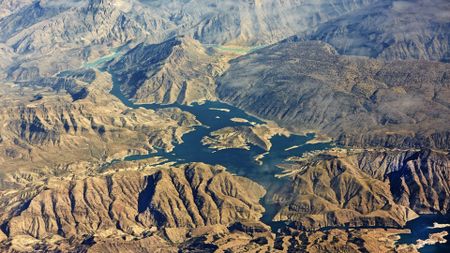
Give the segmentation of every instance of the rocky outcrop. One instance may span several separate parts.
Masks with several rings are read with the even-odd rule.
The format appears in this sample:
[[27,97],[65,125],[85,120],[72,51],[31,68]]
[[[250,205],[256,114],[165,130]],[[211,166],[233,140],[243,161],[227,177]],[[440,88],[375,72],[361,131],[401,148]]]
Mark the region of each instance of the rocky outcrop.
[[419,150],[406,152],[394,151],[372,152],[366,151],[357,155],[359,166],[362,170],[373,175],[373,177],[389,182],[390,188],[396,202],[404,206],[408,206],[419,213],[448,213],[450,210],[450,181],[448,177],[450,170],[450,157],[448,152],[429,150]]
[[298,42],[286,41],[257,51],[232,61],[231,66],[219,80],[218,95],[224,100],[261,117],[271,119],[283,126],[296,131],[315,131],[333,137],[337,143],[347,146],[369,146],[407,148],[414,147],[419,148],[426,147],[444,149],[449,148],[449,129],[447,124],[450,120],[449,94],[450,82],[450,68],[448,64],[425,61],[410,61],[386,62],[358,57],[340,56],[330,45],[319,42]]
[[171,39],[160,44],[152,45],[140,44],[112,63],[108,69],[115,76],[121,84],[121,90],[127,98],[132,98],[138,103],[149,103],[170,104],[174,103],[185,104],[207,100],[215,100],[215,82],[214,77],[222,72],[226,64],[220,60],[219,56],[214,56],[212,52],[208,52],[198,41],[185,37]]
[[[154,175],[148,179],[148,188],[144,191],[144,195],[148,194],[149,202],[142,205],[143,211],[142,219],[149,218],[160,225],[171,227],[191,227],[215,224],[229,224],[239,220],[258,220],[264,210],[258,202],[261,197],[265,194],[265,190],[260,186],[247,179],[238,177],[232,179],[230,174],[224,172],[220,173],[213,171],[206,165],[194,165],[178,171],[174,170],[168,173],[162,171]],[[150,209],[146,209],[148,205]]]

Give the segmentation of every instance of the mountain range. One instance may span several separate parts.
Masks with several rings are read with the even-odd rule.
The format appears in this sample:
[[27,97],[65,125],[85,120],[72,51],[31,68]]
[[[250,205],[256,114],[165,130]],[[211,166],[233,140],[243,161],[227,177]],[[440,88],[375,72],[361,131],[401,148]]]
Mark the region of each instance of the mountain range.
[[[398,242],[407,222],[426,214],[448,214],[450,207],[450,3],[444,0],[169,0],[0,0],[0,225],[0,252],[368,252],[418,252],[420,245]],[[255,117],[255,122],[236,117],[226,126],[199,138],[211,155],[227,150],[233,153],[260,151],[255,158],[262,177],[267,175],[267,165],[278,171],[271,181],[280,183],[270,187],[256,177],[248,178],[234,171],[238,155],[230,166],[181,159],[178,146],[216,126],[200,108],[211,100],[229,107],[207,109],[223,113],[240,110]],[[283,151],[304,147],[306,151],[273,163],[265,159],[276,145],[277,138],[313,134],[316,138]],[[324,142],[333,147],[314,151],[312,146]]]

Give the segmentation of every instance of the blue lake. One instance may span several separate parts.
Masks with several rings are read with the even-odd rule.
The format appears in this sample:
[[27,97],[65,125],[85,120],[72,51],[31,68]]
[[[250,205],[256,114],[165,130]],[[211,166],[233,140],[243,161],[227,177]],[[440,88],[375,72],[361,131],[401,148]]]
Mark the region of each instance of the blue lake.
[[[267,194],[261,201],[266,210],[261,220],[270,226],[274,232],[287,224],[283,222],[273,222],[272,219],[279,208],[269,202],[272,195],[287,179],[279,179],[274,176],[282,171],[276,165],[281,163],[286,159],[293,156],[300,156],[306,152],[317,150],[324,150],[333,147],[332,143],[305,144],[310,140],[314,138],[313,134],[303,136],[299,135],[283,136],[274,136],[271,140],[273,148],[261,159],[262,164],[255,161],[255,156],[267,152],[256,146],[251,146],[250,150],[238,149],[227,149],[215,151],[203,145],[201,141],[204,136],[209,136],[211,132],[226,127],[234,126],[251,125],[249,121],[261,124],[265,122],[252,116],[237,108],[221,102],[211,101],[190,106],[175,104],[170,105],[148,104],[135,104],[124,96],[120,90],[117,80],[113,79],[114,83],[111,93],[121,100],[127,107],[136,108],[158,109],[176,107],[193,114],[202,124],[193,131],[184,135],[182,139],[183,143],[177,144],[172,152],[168,153],[161,150],[155,153],[150,153],[146,155],[138,155],[128,156],[123,160],[139,160],[156,156],[160,156],[177,163],[202,162],[215,165],[219,164],[225,166],[227,170],[237,175],[249,178],[265,187]],[[421,217],[407,224],[407,228],[411,229],[412,233],[401,237],[400,243],[415,243],[417,239],[427,239],[430,232],[438,232],[445,230],[450,232],[449,228],[441,229],[429,229],[433,222],[450,223],[450,216],[442,216],[430,215]],[[450,252],[450,245],[448,243],[422,247],[421,252]],[[240,118],[245,119],[249,122],[233,122],[231,118]],[[286,150],[294,145],[299,147]]]
[[[405,234],[401,235],[401,239],[397,243],[405,243],[410,244],[414,243],[419,239],[425,240],[428,239],[430,233],[437,233],[443,231],[447,231],[450,235],[450,227],[440,228],[433,228],[433,223],[446,224],[450,224],[450,215],[423,215],[418,218],[407,223],[405,227],[411,229],[411,234]],[[422,248],[418,250],[421,252],[426,253],[450,252],[450,248],[449,235],[444,238],[447,239],[447,243],[443,244],[427,245]]]
[[[226,167],[227,170],[237,175],[249,178],[265,187],[268,192],[265,197],[261,201],[266,210],[262,219],[263,222],[271,226],[274,231],[285,225],[283,222],[271,222],[278,209],[267,201],[271,197],[271,193],[278,187],[282,185],[287,179],[279,179],[274,176],[282,172],[276,165],[281,163],[286,159],[293,156],[299,156],[306,152],[317,150],[323,150],[332,147],[330,143],[306,144],[306,142],[314,138],[313,134],[305,136],[296,135],[284,136],[275,136],[271,139],[272,147],[270,151],[260,160],[262,164],[255,161],[255,156],[265,153],[266,151],[256,146],[250,145],[250,150],[240,149],[233,149],[213,150],[202,144],[201,141],[204,136],[209,136],[211,132],[225,127],[240,126],[251,126],[251,122],[263,125],[264,121],[252,116],[233,106],[220,102],[214,101],[210,101],[200,104],[194,104],[190,106],[176,104],[170,105],[148,104],[135,104],[124,96],[120,90],[117,79],[114,83],[111,93],[117,97],[127,106],[133,108],[141,107],[154,110],[165,108],[176,107],[191,113],[196,116],[197,120],[201,122],[202,126],[196,127],[195,131],[185,134],[182,139],[183,143],[177,144],[172,152],[168,153],[161,150],[155,153],[150,153],[146,155],[132,155],[123,159],[128,161],[139,160],[156,156],[161,156],[169,160],[177,163],[202,162],[214,165],[219,164]],[[239,118],[245,119],[249,122],[235,122],[230,119]],[[297,148],[293,148],[286,151],[286,149],[294,146],[298,146]]]

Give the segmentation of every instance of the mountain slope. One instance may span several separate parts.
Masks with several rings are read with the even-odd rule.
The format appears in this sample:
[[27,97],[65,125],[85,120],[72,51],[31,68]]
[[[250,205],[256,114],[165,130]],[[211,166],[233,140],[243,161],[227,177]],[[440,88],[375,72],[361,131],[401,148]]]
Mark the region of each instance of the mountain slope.
[[279,165],[284,169],[284,173],[289,179],[289,183],[284,185],[281,190],[272,196],[272,200],[282,206],[275,219],[294,221],[299,227],[312,228],[340,225],[363,226],[371,225],[392,226],[402,225],[419,214],[439,213],[446,214],[450,211],[449,201],[450,193],[450,181],[447,176],[450,170],[449,159],[449,153],[430,150],[419,151],[381,150],[350,150],[334,149],[329,151],[308,154],[302,157],[293,157],[285,164]]
[[335,155],[332,151],[328,153],[304,158],[292,158],[293,163],[282,165],[289,175],[290,184],[284,184],[283,188],[272,197],[281,207],[274,219],[293,221],[297,226],[308,229],[315,229],[332,226],[349,226],[353,227],[368,226],[386,226],[393,227],[402,226],[408,221],[418,216],[409,208],[396,203],[392,194],[389,190],[389,184],[380,180],[373,178],[362,170],[354,156],[347,156]]
[[286,41],[260,50],[232,61],[231,66],[219,80],[218,94],[221,99],[257,115],[274,120],[282,125],[297,131],[313,131],[322,133],[334,138],[337,143],[349,146],[375,146],[403,148],[415,147],[420,148],[424,147],[448,149],[450,133],[448,126],[450,119],[450,74],[450,65],[441,63],[422,61],[408,61],[386,62],[357,57],[340,56],[330,45],[319,42],[304,42]]
[[[419,214],[448,214],[450,207],[450,67],[449,63],[450,4],[445,0],[77,0],[0,0],[0,252],[339,252],[417,252],[417,246],[397,244],[399,234],[409,232],[399,228]],[[141,107],[122,103],[114,82],[132,103],[187,104],[219,99],[230,106],[206,103],[186,110],[157,105]],[[267,188],[229,172],[222,165],[205,165],[201,160],[215,161],[216,157],[236,173],[260,180]],[[289,135],[295,133],[318,133],[316,138],[271,138],[277,135]],[[313,151],[277,164],[285,156],[309,150]],[[247,122],[247,112],[268,123]],[[192,158],[201,161],[186,164]],[[323,150],[336,144],[339,148]]]
[[[12,45],[16,44],[17,50],[31,50],[46,47],[44,38],[82,45],[89,43],[120,42],[146,36],[154,42],[160,42],[168,36],[187,34],[205,43],[223,44],[228,43],[240,43],[257,44],[274,42],[314,26],[329,19],[334,18],[376,1],[368,1],[340,0],[307,2],[270,0],[237,2],[233,1],[220,1],[210,0],[206,2],[197,0],[183,1],[177,0],[168,4],[164,1],[135,1],[131,3],[122,0],[110,1],[98,0],[78,1],[71,3],[51,0],[49,1],[38,1],[16,12],[0,21],[0,26],[13,28],[4,30],[0,34],[0,38]],[[47,37],[51,34],[54,38]]]
[[129,42],[160,43],[178,35],[185,35],[206,44],[224,44],[255,45],[273,43],[286,37],[301,32],[324,22],[365,6],[376,0],[344,0],[301,2],[295,0],[283,1],[276,0],[250,1],[218,1],[214,0],[202,1],[194,0],[186,1],[176,0],[169,4],[165,1],[125,1],[85,0],[68,2],[56,0],[41,0],[30,3],[0,19],[0,42],[11,48],[18,55],[7,70],[9,78],[14,81],[22,72],[33,73],[29,77],[50,76],[60,71],[77,68],[85,62],[109,53],[111,48],[119,47]]
[[389,60],[402,59],[423,59],[449,62],[450,58],[450,15],[450,4],[446,0],[431,1],[417,0],[399,1],[385,0],[361,9],[320,25],[306,37],[306,39],[319,40],[327,42],[334,46],[340,54],[359,55]]
[[121,90],[128,98],[132,98],[139,103],[150,103],[171,104],[176,102],[182,104],[188,104],[205,100],[215,100],[215,84],[214,77],[222,72],[226,64],[217,56],[212,52],[208,52],[200,43],[192,39],[180,37],[171,39],[160,44],[140,44],[128,52],[110,65],[108,69],[121,83]]

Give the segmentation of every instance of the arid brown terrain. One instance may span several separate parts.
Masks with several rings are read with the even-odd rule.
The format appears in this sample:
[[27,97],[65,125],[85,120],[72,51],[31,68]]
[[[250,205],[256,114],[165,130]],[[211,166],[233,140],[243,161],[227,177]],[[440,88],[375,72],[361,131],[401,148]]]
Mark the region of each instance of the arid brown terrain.
[[309,42],[287,41],[264,48],[232,61],[229,69],[219,80],[218,94],[221,99],[262,117],[271,119],[283,126],[298,131],[315,131],[331,136],[339,144],[347,146],[357,146],[361,147],[374,146],[404,148],[414,148],[427,147],[447,150],[450,146],[448,123],[450,119],[450,68],[448,64],[429,61],[398,61],[388,62],[361,57],[343,56],[338,54],[332,46],[322,42]]
[[[444,0],[301,0],[172,0],[0,0],[0,252],[325,252],[419,252],[425,247],[448,247],[446,226],[413,242],[404,243],[401,239],[405,234],[416,235],[404,226],[422,215],[447,215],[450,210],[450,15],[450,4]],[[305,135],[303,142],[291,144],[291,136]]]
[[[89,161],[106,161],[122,157],[128,154],[145,153],[160,149],[171,150],[176,142],[180,142],[183,134],[192,130],[194,126],[200,124],[193,115],[177,109],[148,110],[143,108],[131,109],[123,105],[121,101],[109,93],[112,84],[110,75],[100,72],[94,72],[92,79],[87,83],[72,77],[62,77],[49,80],[41,80],[37,82],[39,86],[22,84],[19,87],[12,85],[3,91],[0,112],[0,122],[3,127],[0,131],[2,155],[0,159],[1,166],[6,168],[2,172],[26,168],[35,168],[67,164],[82,160]],[[72,96],[67,90],[71,82],[83,92],[82,96],[74,98],[79,92]],[[58,90],[50,85],[60,86],[66,88]]]

